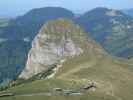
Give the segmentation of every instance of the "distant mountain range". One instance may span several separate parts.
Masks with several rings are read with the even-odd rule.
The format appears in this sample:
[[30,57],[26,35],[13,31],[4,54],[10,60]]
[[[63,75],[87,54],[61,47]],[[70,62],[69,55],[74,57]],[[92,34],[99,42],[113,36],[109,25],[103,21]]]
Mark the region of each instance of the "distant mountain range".
[[[7,38],[12,40],[16,39],[18,40],[22,40],[25,38],[30,39],[28,40],[32,41],[43,24],[50,20],[52,20],[60,18],[66,18],[71,19],[73,20],[84,28],[89,34],[89,36],[90,36],[102,45],[107,51],[113,55],[122,57],[129,58],[133,56],[133,50],[132,42],[133,34],[132,36],[133,27],[133,23],[132,25],[133,20],[130,16],[126,14],[121,11],[111,9],[103,8],[97,8],[87,12],[85,14],[81,15],[76,15],[72,12],[66,9],[58,7],[48,7],[44,8],[34,9],[24,15],[16,18],[17,19],[10,20],[10,21],[7,27],[2,27],[0,37],[3,38]],[[125,47],[122,46],[125,45]]]

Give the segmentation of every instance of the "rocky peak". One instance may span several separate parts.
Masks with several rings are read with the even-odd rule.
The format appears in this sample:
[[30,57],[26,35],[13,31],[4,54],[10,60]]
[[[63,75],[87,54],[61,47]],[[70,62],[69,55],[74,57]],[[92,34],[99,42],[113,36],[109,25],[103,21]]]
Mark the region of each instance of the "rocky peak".
[[84,48],[85,46],[88,42],[87,36],[85,35],[83,30],[77,25],[76,25],[71,21],[67,19],[60,19],[56,20],[50,21],[43,26],[39,33],[35,38],[33,41],[31,50],[30,51],[28,56],[28,60],[25,69],[24,69],[19,77],[22,78],[27,79],[31,77],[48,69],[50,65],[57,64],[61,60],[68,57],[72,57],[77,56],[84,52]]

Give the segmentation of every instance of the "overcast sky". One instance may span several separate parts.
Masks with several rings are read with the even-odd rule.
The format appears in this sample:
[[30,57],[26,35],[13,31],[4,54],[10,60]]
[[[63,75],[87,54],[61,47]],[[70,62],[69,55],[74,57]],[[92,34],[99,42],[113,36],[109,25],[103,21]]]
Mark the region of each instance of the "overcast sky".
[[21,15],[30,10],[34,8],[37,8],[51,6],[58,6],[66,8],[71,10],[77,13],[82,13],[88,10],[92,9],[96,7],[105,7],[117,9],[133,8],[133,0],[0,0],[0,16],[8,16],[6,17],[15,16]]

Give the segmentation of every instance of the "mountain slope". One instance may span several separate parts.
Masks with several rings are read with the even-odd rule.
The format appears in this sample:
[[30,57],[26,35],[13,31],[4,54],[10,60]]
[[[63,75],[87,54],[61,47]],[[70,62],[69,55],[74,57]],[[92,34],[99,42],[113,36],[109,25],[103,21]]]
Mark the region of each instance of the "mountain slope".
[[133,74],[131,69],[127,69],[133,66],[132,64],[130,65],[129,65],[125,63],[121,63],[123,62],[116,59],[114,60],[113,61],[111,57],[103,56],[102,58],[98,59],[96,57],[92,59],[92,56],[88,61],[88,56],[85,61],[85,55],[82,59],[84,58],[83,62],[81,59],[79,60],[75,60],[80,58],[70,59],[68,62],[64,63],[64,66],[61,67],[57,73],[57,75],[56,77],[60,79],[71,80],[81,83],[85,82],[87,85],[88,80],[90,80],[96,82],[98,88],[97,89],[95,92],[97,95],[101,93],[105,93],[100,95],[104,96],[102,95],[108,95],[107,98],[106,98],[107,100],[108,96],[113,96],[116,100],[121,99],[131,100],[133,98],[132,95],[132,88],[133,88],[131,84],[133,83],[131,75]]
[[126,9],[122,10],[122,12],[128,15],[133,17],[133,9]]
[[[0,18],[0,34],[3,34],[4,33],[4,29],[9,25],[11,19],[4,18]],[[1,36],[1,38],[2,38],[2,37]]]
[[[132,37],[133,39],[132,31],[133,33],[132,24],[132,18],[116,10],[112,10],[104,8],[97,8],[79,17],[78,15],[76,18],[76,22],[83,26],[89,33],[89,36],[94,38],[97,42],[102,44],[102,45],[109,53],[113,55],[127,58],[131,58],[133,55],[133,47],[132,43],[133,41]],[[10,39],[14,41],[8,41],[6,42],[9,45],[4,46],[4,51],[1,47],[3,55],[7,55],[11,51],[14,51],[14,48],[19,48],[19,53],[20,53],[19,57],[15,54],[10,55],[11,60],[13,60],[12,67],[16,69],[16,64],[15,60],[16,62],[17,57],[23,58],[28,55],[28,49],[29,51],[31,41],[35,36],[38,32],[41,26],[48,21],[52,19],[56,19],[62,17],[73,19],[74,19],[74,14],[70,11],[63,8],[57,7],[48,7],[46,8],[34,9],[29,12],[23,16],[17,17],[16,19],[12,20],[7,20],[1,21],[5,23],[4,26],[0,27],[0,42],[2,42],[8,40],[6,39]],[[22,59],[17,65],[22,66],[26,63],[25,59]],[[6,70],[2,67],[5,63],[6,62],[1,62],[0,68],[2,66],[1,72],[5,72],[2,70]],[[28,41],[29,42],[27,46],[26,47],[24,46],[26,41]],[[12,65],[6,63],[6,65],[7,64],[5,68],[9,67]],[[3,73],[1,77],[5,77],[6,75],[4,74]],[[2,55],[0,59],[4,58],[3,57]],[[19,42],[21,40],[24,42]],[[5,43],[5,42],[2,44],[4,45]],[[14,56],[16,57],[12,57],[12,55]],[[2,78],[1,78],[1,82],[2,82]],[[10,51],[8,51],[9,48]],[[13,48],[12,47],[14,44]],[[24,51],[25,53],[22,52]]]
[[117,56],[129,58],[133,56],[133,48],[132,44],[133,34],[132,35],[133,29],[133,18],[130,17],[126,15],[119,11],[111,9],[103,8],[95,8],[97,9],[93,9],[93,10],[86,13],[77,19],[76,21],[85,28],[87,32],[90,32],[89,36],[96,40],[98,42],[111,54]]
[[27,61],[27,57],[26,53],[27,54],[30,47],[30,44],[31,43],[17,40],[12,41],[8,40],[7,40],[0,43],[0,69],[0,88],[1,86],[3,87],[8,85],[10,81],[15,80],[13,79],[17,79],[16,78],[23,68],[25,64],[26,59]]
[[[0,76],[0,83],[7,79],[12,79],[16,78],[16,74],[20,72],[22,69],[16,72],[14,72],[15,68],[16,69],[18,68],[16,66],[20,66],[21,68],[25,65],[28,53],[28,51],[31,46],[31,42],[32,40],[38,32],[43,24],[47,22],[49,20],[55,19],[63,17],[67,18],[71,18],[74,16],[72,12],[63,8],[57,7],[45,7],[47,8],[42,8],[34,9],[30,11],[24,15],[16,18],[17,19],[6,20],[8,19],[0,19],[0,45],[2,45],[0,48],[2,54],[1,54],[0,58],[2,61],[0,65],[1,70],[0,71],[1,75]],[[6,68],[10,69],[9,74],[4,72]],[[8,57],[11,62],[13,63],[9,64],[7,61]],[[21,60],[17,62],[17,65],[16,64],[17,59],[19,59],[20,58]],[[8,55],[10,52],[14,52],[12,54]],[[17,49],[17,50],[15,53],[15,49]],[[4,62],[3,59],[5,60]],[[4,58],[2,57],[4,56]],[[12,69],[10,68],[12,67]],[[10,70],[14,70],[12,71]],[[10,77],[12,78],[9,78]]]
[[[30,38],[32,40],[38,32],[39,30],[46,21],[47,23],[47,21],[59,18],[73,18],[74,14],[70,11],[66,9],[59,7],[44,7],[46,8],[42,8],[34,9],[25,14],[25,15],[18,17],[10,22],[10,25],[5,29],[3,34],[0,35],[2,37],[12,39],[22,39],[26,37]],[[12,37],[10,37],[10,34],[12,34]]]
[[[129,69],[131,68],[133,63],[115,59],[113,61],[111,57],[104,56],[100,59],[96,58],[94,58],[98,56],[91,57],[86,54],[72,59],[71,59],[67,62],[64,63],[62,67],[58,70],[55,76],[55,77],[45,80],[37,80],[33,82],[29,83],[26,83],[19,86],[14,87],[10,89],[8,89],[8,92],[11,92],[16,94],[15,99],[16,97],[16,100],[30,99],[35,100],[38,98],[39,100],[43,100],[44,98],[50,100],[55,100],[56,97],[60,100],[82,100],[80,99],[87,100],[89,99],[94,100],[122,100],[132,100],[133,96],[132,97],[133,89],[133,85],[132,87],[133,82],[132,80],[133,70]],[[73,96],[58,94],[58,92],[52,92],[55,88],[59,88],[70,91],[80,91],[80,89],[88,85],[89,83],[90,82],[95,82],[96,86],[96,90],[86,90],[83,95]],[[5,97],[7,98],[2,98],[5,99],[10,100],[14,97]],[[53,94],[50,96],[48,96],[44,93],[49,93],[49,92]],[[41,95],[37,95],[37,93],[42,93]],[[31,94],[34,93],[33,95],[29,96],[27,96]],[[132,64],[130,65],[127,64]]]
[[10,19],[4,18],[0,18],[0,29],[2,27],[6,27],[9,23]]
[[32,44],[32,48],[29,53],[27,64],[25,69],[20,76],[22,78],[27,78],[25,79],[32,77],[32,76],[37,74],[50,68],[50,66],[56,65],[57,64],[63,59],[65,59],[71,57],[77,56],[85,52],[87,48],[89,48],[90,45],[89,45],[87,37],[83,30],[77,25],[73,25],[75,24],[73,22],[68,20],[69,19],[57,19],[59,20],[51,21],[50,21],[43,26],[39,33],[35,38]]
[[[73,13],[70,11],[66,9],[58,7],[47,7],[45,8],[33,9],[24,15],[16,18],[16,19],[10,21],[7,27],[0,29],[0,37],[6,39],[4,38],[13,39],[17,39],[22,40],[25,38],[32,40],[38,32],[42,25],[46,22],[53,19],[62,18],[68,18],[73,20],[74,19],[76,23],[80,24],[84,28],[85,28],[87,32],[90,32],[89,36],[96,40],[97,42],[102,44],[102,45],[109,53],[113,55],[127,58],[131,58],[133,54],[132,44],[132,40],[133,36],[132,35],[133,28],[132,21],[133,23],[133,18],[132,18],[125,14],[120,11],[104,8],[97,8],[82,15],[75,18]],[[125,46],[125,47],[123,46],[124,44]],[[11,35],[12,33],[12,37]]]
[[[44,78],[41,77],[41,73],[39,76],[42,80],[30,81],[30,79],[28,83],[24,83],[20,85],[11,88],[6,91],[8,93],[13,93],[15,96],[1,98],[1,100],[11,100],[14,98],[17,100],[21,100],[28,99],[37,100],[35,99],[42,100],[46,99],[49,100],[56,100],[54,99],[63,100],[89,100],[87,99],[94,100],[132,100],[133,96],[132,94],[133,92],[133,65],[132,61],[129,61],[124,59],[120,59],[107,55],[103,49],[96,43],[90,39],[86,39],[84,31],[81,28],[70,21],[65,19],[57,19],[59,20],[49,22],[43,26],[40,32],[33,41],[33,45],[30,51],[27,65],[24,71],[21,75],[21,78],[27,79],[33,75],[37,74],[40,68],[42,73],[46,69],[41,69],[46,67],[50,68],[51,63],[57,65],[55,70],[51,74]],[[67,39],[71,39],[73,42],[69,43],[74,45],[72,47],[77,47],[71,50],[70,47],[67,43],[69,41],[63,41],[63,44],[67,44],[60,47],[64,50],[56,57],[57,52],[54,51],[52,47],[56,48],[58,43],[59,47],[62,39],[65,35],[65,38],[67,33]],[[72,55],[70,54],[74,51],[79,49],[76,48],[81,48],[83,52],[76,52]],[[39,57],[40,54],[42,59],[34,59]],[[65,47],[69,47],[69,50]],[[88,87],[92,86],[92,88]],[[57,45],[50,45],[55,44]]]

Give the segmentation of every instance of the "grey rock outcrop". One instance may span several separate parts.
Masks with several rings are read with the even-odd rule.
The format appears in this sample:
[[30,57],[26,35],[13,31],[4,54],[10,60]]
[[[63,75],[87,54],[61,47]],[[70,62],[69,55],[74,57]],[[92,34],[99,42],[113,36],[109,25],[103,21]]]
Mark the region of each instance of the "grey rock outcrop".
[[56,64],[57,63],[62,59],[69,57],[72,57],[77,56],[84,52],[84,48],[81,47],[84,45],[81,45],[87,43],[87,38],[85,35],[83,30],[78,26],[73,23],[73,22],[66,19],[59,19],[57,20],[48,22],[48,23],[43,26],[39,33],[35,38],[33,41],[31,50],[29,51],[28,58],[25,69],[22,72],[19,77],[20,78],[28,79],[29,78],[48,69],[50,65]]

